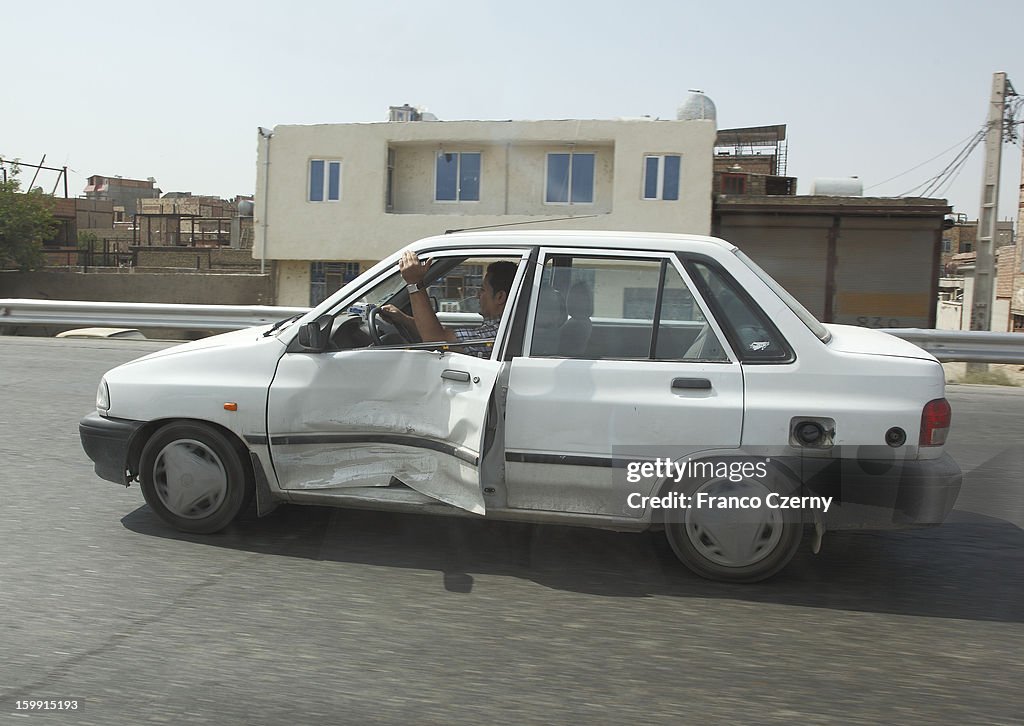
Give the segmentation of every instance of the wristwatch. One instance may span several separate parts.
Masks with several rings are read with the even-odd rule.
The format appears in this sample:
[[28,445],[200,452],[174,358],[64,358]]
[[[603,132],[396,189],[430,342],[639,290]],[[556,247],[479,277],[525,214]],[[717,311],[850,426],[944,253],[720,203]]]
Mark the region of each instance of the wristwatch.
[[424,291],[419,283],[410,283],[406,285],[407,294],[411,295],[414,293]]

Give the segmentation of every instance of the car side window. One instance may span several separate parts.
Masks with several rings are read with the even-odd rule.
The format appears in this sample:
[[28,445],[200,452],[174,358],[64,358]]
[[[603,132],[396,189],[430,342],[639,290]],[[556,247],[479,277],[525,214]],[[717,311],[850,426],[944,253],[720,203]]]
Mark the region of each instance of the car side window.
[[534,357],[558,357],[583,359],[728,360],[679,271],[667,260],[634,258],[556,255],[545,260],[536,306],[530,355]]
[[[453,351],[483,357],[490,356],[502,316],[494,317],[494,305],[490,306],[492,317],[487,319],[481,306],[482,292],[486,292],[485,277],[492,264],[501,263],[493,284],[510,284],[522,262],[505,254],[497,254],[470,257],[453,255],[422,256],[432,261],[427,277],[426,290],[438,321],[446,329],[453,330],[460,345],[453,344]],[[415,323],[407,286],[396,264],[386,275],[358,297],[335,308],[330,350],[342,350],[372,346],[402,347],[422,343]],[[402,314],[393,317],[389,312],[379,312],[385,305],[394,306]]]
[[724,348],[679,272],[673,265],[668,264],[666,268],[655,353],[655,358],[659,360],[681,360],[723,362],[730,360]]
[[771,363],[788,362],[794,358],[792,350],[761,308],[743,291],[735,280],[717,267],[701,261],[689,261],[687,265],[696,283],[701,288],[716,317],[726,330],[741,360],[747,363]]

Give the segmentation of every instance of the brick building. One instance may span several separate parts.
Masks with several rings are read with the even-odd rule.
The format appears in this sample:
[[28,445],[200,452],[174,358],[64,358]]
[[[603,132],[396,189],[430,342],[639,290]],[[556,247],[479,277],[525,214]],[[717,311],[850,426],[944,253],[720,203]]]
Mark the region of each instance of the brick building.
[[161,190],[155,186],[155,179],[151,177],[146,180],[129,179],[118,176],[111,177],[99,175],[93,175],[88,178],[83,194],[85,198],[95,200],[110,200],[116,208],[120,208],[129,218],[138,212],[138,204],[139,200],[159,198]]

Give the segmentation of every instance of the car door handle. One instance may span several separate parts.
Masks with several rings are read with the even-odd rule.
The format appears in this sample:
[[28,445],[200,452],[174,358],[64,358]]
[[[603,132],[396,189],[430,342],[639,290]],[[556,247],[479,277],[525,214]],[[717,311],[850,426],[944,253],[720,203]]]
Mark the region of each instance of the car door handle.
[[471,377],[469,373],[465,371],[450,369],[444,369],[441,374],[441,378],[444,379],[462,382],[469,382]]
[[703,378],[674,378],[671,386],[673,390],[710,390],[712,387],[710,380]]

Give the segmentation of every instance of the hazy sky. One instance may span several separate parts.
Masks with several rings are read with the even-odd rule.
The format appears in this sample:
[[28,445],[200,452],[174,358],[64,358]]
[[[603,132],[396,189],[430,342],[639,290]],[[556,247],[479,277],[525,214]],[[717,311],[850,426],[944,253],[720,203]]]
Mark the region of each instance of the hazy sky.
[[[426,108],[443,120],[656,117],[671,118],[691,87],[703,89],[717,104],[719,128],[787,123],[790,175],[799,177],[799,192],[807,193],[814,177],[860,176],[872,195],[898,196],[938,174],[984,122],[993,72],[1006,71],[1024,95],[1024,4],[1021,0],[808,2],[566,1],[274,2],[18,2],[0,0],[5,70],[0,121],[0,157],[70,167],[70,194],[80,194],[89,174],[155,177],[161,189],[229,197],[254,191],[257,126],[386,120],[388,106],[406,102]],[[983,147],[979,147],[943,196],[974,218],[979,203]],[[999,218],[1016,218],[1022,147],[1005,144]],[[893,181],[874,186],[947,150],[946,154]],[[50,191],[57,177],[47,172],[37,183]]]

